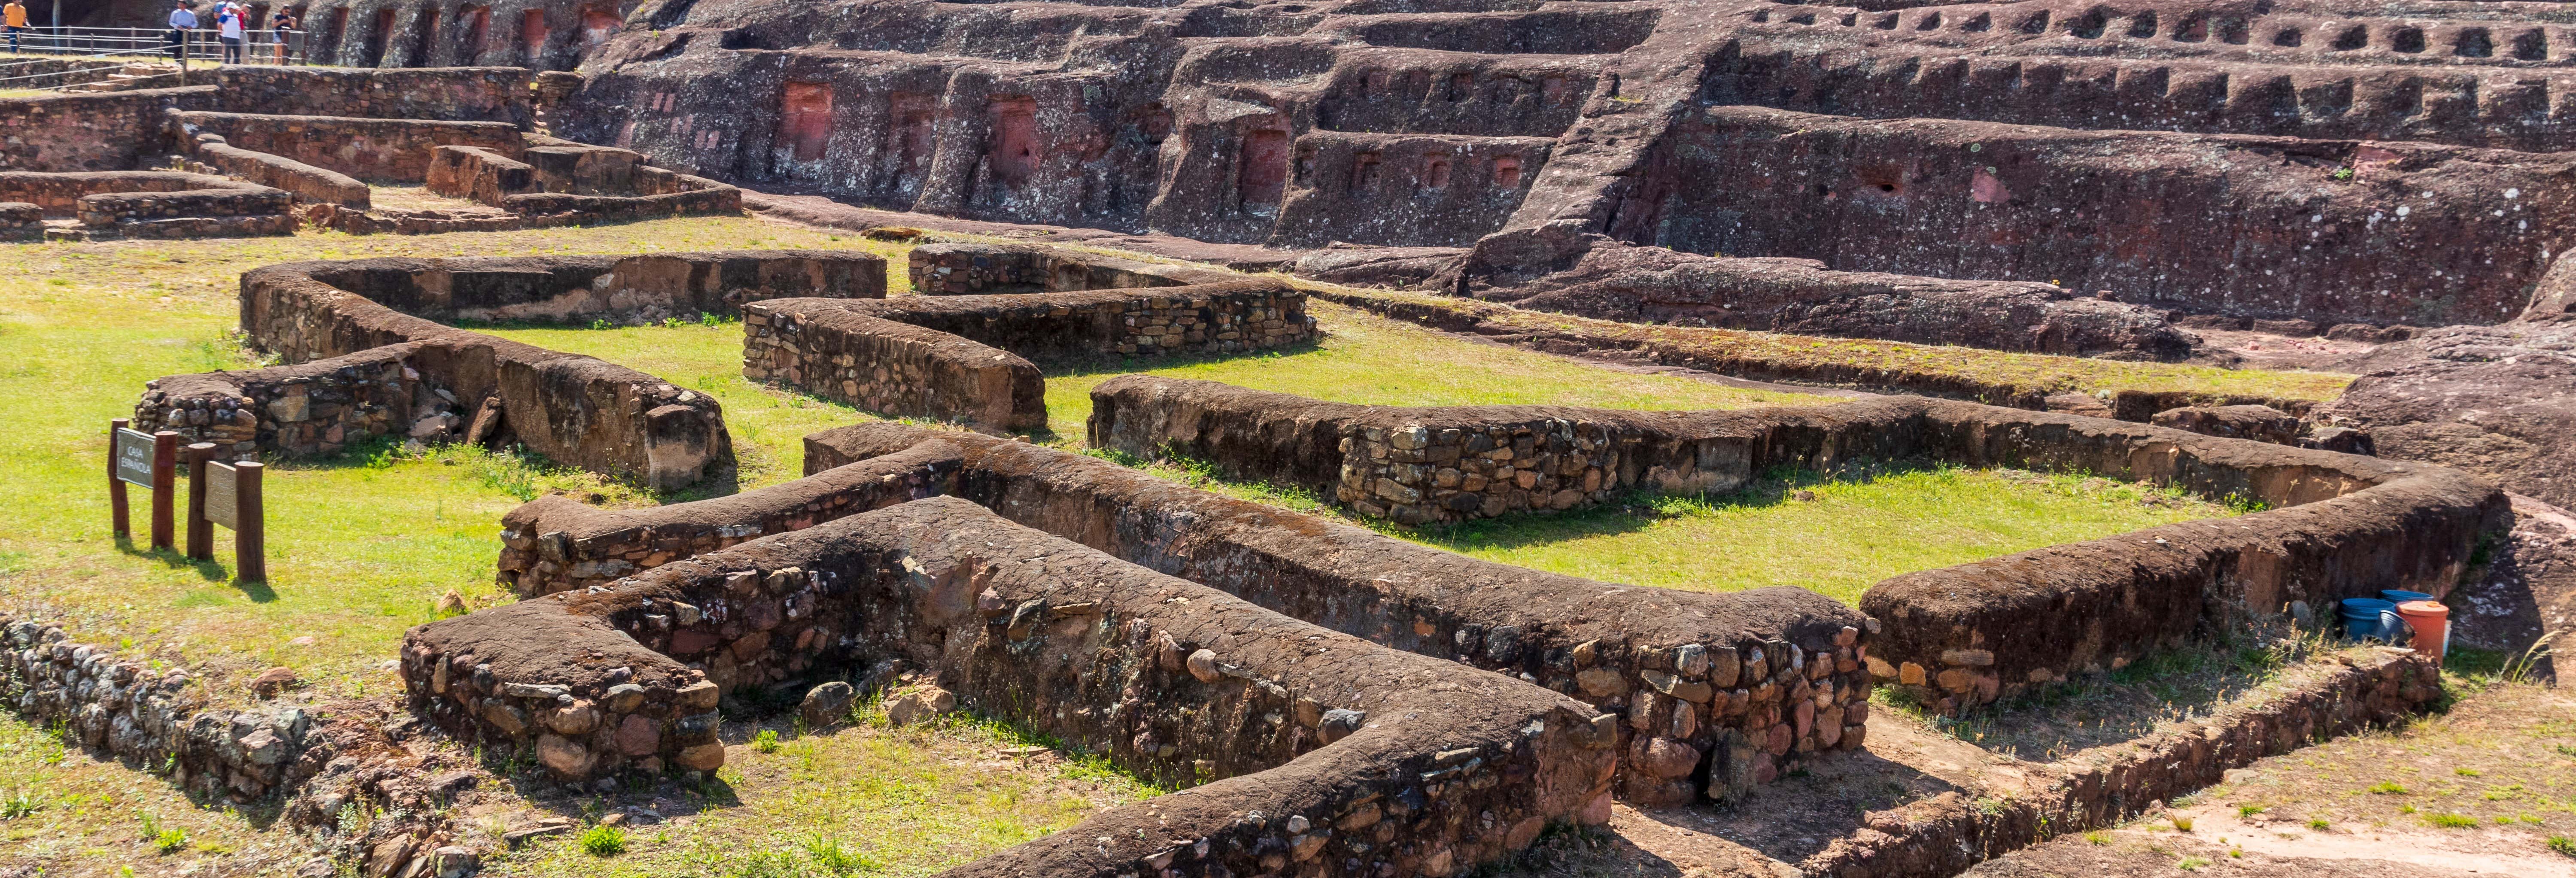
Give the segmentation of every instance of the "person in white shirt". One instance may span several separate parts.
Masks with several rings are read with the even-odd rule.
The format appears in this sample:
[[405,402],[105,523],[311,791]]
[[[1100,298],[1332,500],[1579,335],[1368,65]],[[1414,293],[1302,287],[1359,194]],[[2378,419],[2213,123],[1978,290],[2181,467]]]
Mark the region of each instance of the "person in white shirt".
[[240,64],[244,62],[244,53],[246,29],[246,11],[235,3],[226,2],[219,5],[216,14],[219,38],[222,44],[223,64]]
[[188,0],[177,0],[175,7],[167,20],[170,28],[166,35],[169,51],[173,58],[184,61],[184,42],[186,33],[198,26],[197,18],[191,10]]

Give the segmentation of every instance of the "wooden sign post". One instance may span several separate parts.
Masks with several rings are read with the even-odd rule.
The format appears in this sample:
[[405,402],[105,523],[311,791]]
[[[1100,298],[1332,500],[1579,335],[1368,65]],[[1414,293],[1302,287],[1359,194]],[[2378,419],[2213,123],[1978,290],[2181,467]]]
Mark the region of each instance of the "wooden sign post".
[[175,462],[178,434],[166,431],[156,434],[147,434],[130,429],[128,419],[112,419],[111,424],[111,453],[109,457],[110,491],[114,534],[131,537],[130,507],[126,485],[139,485],[153,492],[152,547],[158,549],[171,547],[172,492],[175,485]]
[[206,560],[212,557],[212,535],[213,523],[207,518],[207,486],[209,465],[214,459],[217,448],[213,443],[195,443],[185,447],[183,457],[188,467],[189,491],[185,556],[192,560]]
[[153,434],[152,531],[152,550],[167,550],[174,547],[175,475],[180,435],[174,431],[159,431]]
[[[235,579],[242,582],[265,581],[264,550],[264,514],[262,492],[263,465],[256,462],[229,464],[209,459],[201,463],[203,488],[201,496],[192,487],[192,497],[201,497],[197,506],[210,524],[223,526],[235,531],[236,564]],[[211,557],[211,533],[207,553]]]

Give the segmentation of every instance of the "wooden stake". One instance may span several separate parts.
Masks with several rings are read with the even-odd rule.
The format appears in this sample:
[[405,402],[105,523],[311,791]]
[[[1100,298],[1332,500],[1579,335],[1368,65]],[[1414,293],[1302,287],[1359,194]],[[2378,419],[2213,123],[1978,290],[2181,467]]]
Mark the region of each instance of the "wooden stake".
[[208,464],[216,454],[217,446],[211,443],[196,443],[186,446],[184,456],[189,472],[188,511],[186,522],[186,557],[193,560],[212,559],[213,523],[206,514]]
[[112,513],[112,534],[117,537],[130,537],[130,510],[127,486],[118,476],[117,455],[117,431],[130,428],[130,418],[112,419],[107,469]]
[[154,482],[152,494],[152,550],[172,550],[174,537],[175,471],[180,435],[173,430],[154,433],[155,449],[153,462]]
[[236,531],[236,580],[243,582],[265,582],[262,482],[263,465],[257,462],[243,462],[234,465],[237,471],[236,498],[237,502]]

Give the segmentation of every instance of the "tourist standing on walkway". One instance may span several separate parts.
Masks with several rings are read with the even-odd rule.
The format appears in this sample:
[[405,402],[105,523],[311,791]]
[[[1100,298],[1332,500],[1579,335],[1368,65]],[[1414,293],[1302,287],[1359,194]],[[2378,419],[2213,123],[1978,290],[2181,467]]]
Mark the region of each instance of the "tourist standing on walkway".
[[246,34],[245,10],[230,2],[219,3],[216,13],[218,32],[222,47],[223,64],[244,64],[244,42]]
[[8,0],[5,6],[0,8],[0,27],[5,27],[9,44],[9,50],[13,53],[20,51],[20,34],[28,29],[26,8],[17,0]]
[[281,6],[273,15],[270,27],[274,34],[275,45],[274,50],[275,62],[280,65],[288,63],[290,35],[298,23],[290,9]]
[[191,10],[188,0],[176,0],[175,7],[168,19],[170,29],[166,36],[171,56],[184,65],[186,33],[198,26],[197,18]]

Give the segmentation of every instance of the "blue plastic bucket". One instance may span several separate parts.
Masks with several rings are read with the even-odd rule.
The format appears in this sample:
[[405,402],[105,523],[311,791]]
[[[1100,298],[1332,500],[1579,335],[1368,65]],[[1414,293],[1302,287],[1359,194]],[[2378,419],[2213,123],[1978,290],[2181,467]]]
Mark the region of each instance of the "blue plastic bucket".
[[2395,602],[2371,598],[2351,598],[2340,601],[2339,614],[2344,624],[2346,640],[2357,641],[2368,639],[2391,640],[2391,625],[2403,625],[2402,619],[2395,613]]
[[2439,601],[2432,594],[2415,591],[2390,589],[2381,591],[2381,597],[2393,604],[2419,600],[2428,601]]

